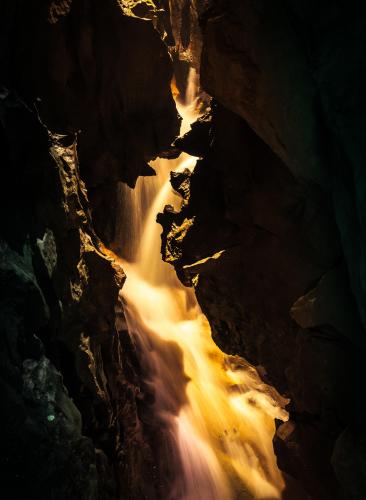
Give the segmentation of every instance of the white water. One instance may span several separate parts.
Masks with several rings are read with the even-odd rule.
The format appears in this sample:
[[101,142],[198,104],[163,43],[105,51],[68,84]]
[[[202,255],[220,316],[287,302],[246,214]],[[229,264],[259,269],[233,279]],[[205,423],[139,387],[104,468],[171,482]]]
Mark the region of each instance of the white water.
[[[134,226],[130,234],[129,260],[122,261],[127,277],[123,292],[128,328],[137,348],[146,373],[146,382],[155,395],[154,414],[161,427],[166,443],[159,452],[158,471],[162,474],[164,462],[169,465],[175,477],[163,499],[179,500],[279,499],[284,486],[282,477],[277,467],[272,445],[275,418],[286,420],[287,414],[281,407],[274,391],[260,380],[255,369],[239,358],[224,355],[213,342],[208,322],[202,313],[192,290],[184,287],[177,279],[173,267],[163,262],[160,254],[161,228],[156,222],[156,217],[167,203],[179,208],[181,199],[172,192],[169,180],[170,170],[194,169],[196,159],[183,154],[176,160],[157,159],[152,165],[157,171],[157,177],[140,178],[135,189],[124,188],[126,217]],[[189,129],[189,123],[196,119],[194,81],[191,77],[185,104],[178,105],[183,118],[182,133]]]

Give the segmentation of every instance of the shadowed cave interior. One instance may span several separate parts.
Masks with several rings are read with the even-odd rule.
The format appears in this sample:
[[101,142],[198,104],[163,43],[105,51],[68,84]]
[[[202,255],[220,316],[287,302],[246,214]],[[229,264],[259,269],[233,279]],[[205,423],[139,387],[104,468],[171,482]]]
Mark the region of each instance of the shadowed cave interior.
[[2,0],[0,22],[0,138],[2,151],[0,261],[0,383],[1,497],[17,500],[364,500],[366,496],[365,372],[366,282],[365,56],[366,22],[358,3],[341,1],[183,0]]

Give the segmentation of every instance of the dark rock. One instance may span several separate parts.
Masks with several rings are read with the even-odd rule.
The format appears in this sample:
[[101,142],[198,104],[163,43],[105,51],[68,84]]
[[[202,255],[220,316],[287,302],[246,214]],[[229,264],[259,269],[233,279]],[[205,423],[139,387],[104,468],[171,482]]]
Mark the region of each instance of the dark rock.
[[296,176],[314,180],[326,186],[329,180],[323,161],[322,151],[324,134],[319,123],[317,95],[312,76],[309,71],[307,55],[291,18],[291,9],[284,4],[280,5],[263,1],[246,0],[242,3],[229,0],[225,2],[211,2],[217,9],[206,14],[203,26],[203,35],[204,41],[201,68],[201,78],[204,89],[226,107],[244,118],[256,132],[284,162]]
[[206,113],[191,125],[191,130],[181,137],[177,138],[174,142],[174,146],[192,156],[202,157],[207,155],[209,151],[210,141],[211,113]]
[[[110,186],[121,180],[134,187],[138,175],[151,175],[154,171],[146,164],[161,151],[168,150],[179,131],[179,119],[170,90],[173,68],[167,49],[151,21],[126,15],[128,9],[122,9],[117,0],[108,0],[102,4],[94,0],[76,0],[65,2],[39,2],[35,5],[18,0],[19,10],[13,11],[7,4],[3,7],[11,18],[3,20],[14,28],[9,31],[10,61],[4,73],[3,81],[20,93],[32,107],[35,101],[40,116],[51,130],[70,133],[79,133],[78,150],[83,178],[93,193],[91,199],[97,231],[108,241],[114,228],[106,230],[99,220],[108,217],[112,225],[115,218],[112,206],[107,212],[99,199],[112,190]],[[104,193],[99,196],[95,192],[98,187]]]
[[356,500],[360,500],[364,497],[365,485],[365,458],[366,454],[365,443],[365,436],[362,425],[359,426],[350,424],[339,437],[335,446],[332,459],[332,464],[339,480],[343,486],[348,498]]
[[294,0],[280,5],[249,0],[243,2],[212,0],[210,9],[203,15],[203,46],[201,78],[204,89],[229,109],[243,117],[256,132],[284,162],[296,177],[315,181],[330,191],[353,292],[357,302],[363,324],[366,325],[364,272],[365,248],[362,230],[365,198],[364,117],[366,113],[364,88],[366,79],[364,44],[366,34],[363,17],[355,15],[356,9],[342,2],[298,2]]
[[[135,498],[146,496],[154,488],[151,452],[144,436],[135,399],[139,391],[138,364],[123,325],[119,292],[125,277],[121,267],[112,256],[107,255],[93,228],[85,186],[80,177],[75,137],[51,134],[17,96],[9,93],[1,101],[1,141],[5,168],[3,177],[1,203],[7,218],[3,218],[1,228],[0,278],[1,282],[0,305],[2,347],[0,357],[0,380],[3,404],[1,427],[3,481],[0,488],[4,496],[14,498],[51,498],[109,499],[128,496]],[[6,189],[11,190],[12,198],[7,197]]]
[[183,198],[183,202],[187,204],[189,200],[190,192],[190,181],[191,171],[188,169],[186,169],[182,172],[176,172],[172,171],[170,175],[170,181],[173,188]]
[[[364,138],[365,32],[362,15],[355,19],[355,7],[341,2],[289,2],[279,5],[266,2],[212,0],[200,20],[203,32],[201,80],[204,89],[234,115],[214,108],[211,142],[190,181],[190,198],[182,213],[163,218],[163,246],[173,235],[174,264],[183,282],[195,284],[198,298],[211,323],[215,340],[226,352],[239,353],[264,366],[272,382],[291,397],[291,421],[279,430],[276,443],[280,466],[300,480],[314,498],[362,498],[364,453],[362,427],[365,404],[362,388],[366,379],[361,369],[365,351],[364,236],[362,232],[365,196]],[[171,229],[188,217],[193,223],[181,242],[181,232],[175,239]],[[242,117],[258,137],[240,127],[238,115]],[[273,152],[257,141],[259,136]]]
[[[199,28],[198,18],[206,8],[207,0],[174,0],[170,1],[164,0],[160,0],[159,2],[167,13],[165,20],[164,26],[168,34],[168,42],[170,46],[174,47],[174,51],[178,56],[180,60],[187,61],[198,70],[200,65],[200,58],[202,46],[202,39],[201,32]],[[181,83],[183,88],[185,84],[183,77],[181,80],[177,74],[179,89]]]
[[0,381],[2,398],[1,429],[2,450],[1,459],[2,478],[1,493],[12,498],[42,498],[46,494],[52,494],[55,499],[70,498],[97,499],[97,478],[93,442],[81,435],[81,416],[63,384],[61,375],[45,356],[43,347],[37,335],[42,327],[50,320],[50,313],[36,279],[32,263],[32,250],[30,244],[24,246],[23,254],[19,254],[2,243],[0,264],[1,288],[0,310],[2,349],[1,347]]
[[339,332],[346,338],[356,346],[362,349],[365,341],[364,336],[364,330],[358,314],[356,301],[350,290],[349,281],[346,268],[342,265],[329,270],[320,280],[315,288],[310,291],[304,296],[300,297],[291,308],[291,314],[294,320],[303,328],[314,328],[318,325],[327,325]]
[[347,404],[356,400],[363,378],[358,368],[358,349],[364,350],[364,332],[342,260],[342,251],[330,196],[318,184],[295,177],[278,157],[259,138],[240,117],[215,104],[212,111],[211,140],[209,151],[198,163],[190,179],[189,195],[181,189],[186,201],[180,213],[167,210],[157,220],[163,224],[162,251],[165,259],[175,265],[178,275],[185,284],[194,284],[198,300],[211,325],[214,340],[225,352],[242,355],[254,364],[264,366],[269,381],[291,398],[290,411],[292,419],[281,427],[275,442],[280,466],[300,482],[315,499],[343,498],[330,462],[336,438],[364,405]]

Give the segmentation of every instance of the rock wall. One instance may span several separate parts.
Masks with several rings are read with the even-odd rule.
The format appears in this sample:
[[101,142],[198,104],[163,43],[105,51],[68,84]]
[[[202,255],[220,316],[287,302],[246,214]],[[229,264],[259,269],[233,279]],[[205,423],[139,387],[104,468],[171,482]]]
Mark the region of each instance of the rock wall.
[[98,230],[105,240],[112,241],[113,237],[114,205],[110,204],[107,227],[105,223],[105,215],[109,205],[103,204],[103,199],[114,199],[113,185],[122,180],[132,186],[139,175],[154,175],[147,162],[168,148],[179,129],[175,105],[169,88],[173,73],[172,64],[165,45],[150,21],[124,15],[117,0],[107,0],[102,4],[95,0],[75,0],[67,2],[53,2],[42,0],[31,3],[19,0],[5,5],[4,31],[8,33],[5,50],[1,62],[4,72],[3,83],[9,87],[15,87],[28,103],[35,103],[42,119],[50,129],[67,133],[78,133],[78,150],[82,174],[88,188],[94,213],[94,220]]
[[207,91],[229,109],[242,116],[297,177],[315,181],[331,193],[353,289],[364,325],[365,294],[363,252],[358,242],[362,239],[362,203],[365,184],[362,153],[363,135],[362,118],[365,112],[363,89],[366,77],[364,53],[362,49],[365,39],[363,18],[355,18],[355,11],[341,2],[307,2],[306,6],[300,2],[290,1],[281,5],[250,1],[238,3],[234,1],[224,2],[213,2],[213,12],[209,12],[203,21],[205,42],[202,60],[202,82]]
[[179,127],[179,120],[170,91],[172,65],[166,48],[152,22],[129,16],[115,0],[25,1],[2,2],[0,59],[1,73],[0,114],[2,159],[0,257],[0,309],[1,327],[0,379],[2,404],[1,421],[1,493],[4,498],[25,499],[77,499],[156,498],[158,487],[154,464],[154,451],[143,420],[145,402],[139,364],[126,327],[119,295],[125,276],[118,262],[103,246],[113,238],[116,185],[121,180],[133,185],[139,175],[154,174],[146,162],[170,147]]
[[[356,2],[271,2],[252,0],[173,1],[125,0],[3,0],[0,22],[0,114],[3,173],[1,185],[0,281],[1,351],[0,355],[2,472],[1,492],[4,497],[72,499],[161,498],[164,489],[155,472],[156,430],[149,417],[150,394],[141,382],[142,369],[128,335],[118,294],[126,276],[104,245],[114,240],[118,181],[133,185],[139,175],[154,175],[147,162],[158,154],[173,155],[170,146],[180,126],[170,89],[173,68],[167,46],[173,56],[181,92],[190,63],[198,68],[202,43],[201,82],[204,90],[214,97],[211,110],[174,146],[201,157],[195,172],[172,177],[173,187],[185,198],[181,214],[167,210],[158,218],[163,226],[163,256],[175,266],[182,281],[195,286],[198,299],[211,324],[215,340],[225,352],[240,354],[256,365],[263,378],[291,398],[291,420],[279,427],[274,441],[280,467],[301,482],[313,500],[363,499],[366,488],[364,419],[365,411],[363,360],[365,347],[365,202],[364,135],[365,33],[363,17]],[[200,15],[202,39],[196,23]]]
[[200,120],[185,137],[175,142],[177,147],[200,157],[193,175],[188,172],[172,179],[172,185],[184,198],[183,208],[177,215],[168,208],[158,217],[163,229],[162,256],[175,266],[182,282],[195,286],[198,299],[211,324],[215,341],[224,351],[242,355],[257,366],[262,376],[290,398],[290,421],[280,426],[274,441],[280,467],[301,482],[313,499],[362,499],[365,491],[363,418],[365,414],[363,360],[365,353],[363,262],[364,254],[362,211],[365,189],[363,162],[363,134],[365,63],[363,49],[365,33],[363,21],[354,19],[355,11],[341,2],[309,3],[305,6],[298,2],[232,1],[212,1],[200,19],[203,35],[201,82],[204,90],[214,97],[211,112]]

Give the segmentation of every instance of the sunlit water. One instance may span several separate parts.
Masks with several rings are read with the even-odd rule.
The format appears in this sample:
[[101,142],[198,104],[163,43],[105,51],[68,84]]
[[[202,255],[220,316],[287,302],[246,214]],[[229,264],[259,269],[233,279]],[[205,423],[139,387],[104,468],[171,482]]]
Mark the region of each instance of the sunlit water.
[[[198,304],[193,290],[183,286],[176,277],[173,267],[163,262],[160,254],[161,228],[156,222],[156,217],[167,203],[179,208],[181,200],[172,190],[169,180],[170,171],[193,170],[196,159],[183,153],[177,160],[159,159],[152,163],[157,173],[156,177],[140,178],[135,189],[123,187],[124,215],[131,225],[123,263],[128,278],[122,290],[128,328],[137,348],[146,376],[146,383],[154,394],[154,414],[164,432],[167,443],[160,463],[165,461],[174,469],[169,491],[164,494],[164,500],[194,500],[279,499],[284,486],[282,477],[277,467],[273,450],[274,418],[286,420],[287,415],[281,406],[284,402],[274,391],[260,380],[255,369],[238,357],[226,356],[213,342],[209,325]],[[193,74],[184,104],[177,104],[184,119],[181,132],[187,131],[191,122],[196,118]]]

